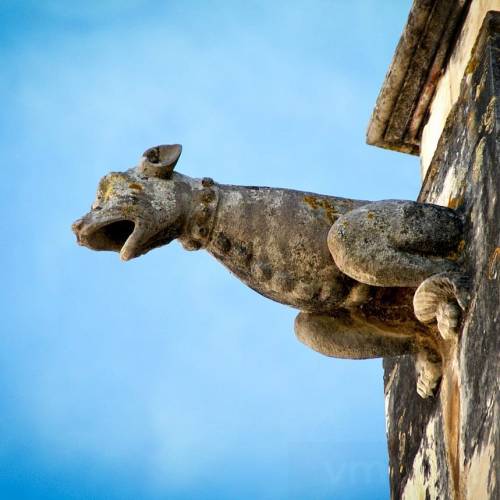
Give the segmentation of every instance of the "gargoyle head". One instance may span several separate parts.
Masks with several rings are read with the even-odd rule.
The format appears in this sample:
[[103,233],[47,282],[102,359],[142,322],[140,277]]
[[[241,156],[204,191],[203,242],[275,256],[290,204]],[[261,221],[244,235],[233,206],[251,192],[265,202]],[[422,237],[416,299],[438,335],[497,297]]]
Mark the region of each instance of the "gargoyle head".
[[122,260],[128,260],[141,255],[156,247],[165,245],[180,235],[185,218],[184,207],[189,189],[189,185],[185,177],[173,172],[182,150],[181,145],[165,145],[148,149],[143,155],[138,166],[123,172],[112,172],[101,179],[91,211],[75,222],[72,227],[79,244],[94,250],[118,251]]

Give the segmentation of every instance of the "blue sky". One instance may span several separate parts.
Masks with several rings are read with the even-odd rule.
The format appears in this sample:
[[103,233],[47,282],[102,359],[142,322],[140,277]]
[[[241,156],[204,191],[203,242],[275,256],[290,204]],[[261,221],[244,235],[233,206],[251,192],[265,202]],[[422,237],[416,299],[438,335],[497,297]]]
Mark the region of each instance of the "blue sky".
[[115,253],[95,253],[76,246],[70,223],[89,209],[100,176],[132,166],[147,146],[180,141],[185,149],[176,169],[193,177],[210,176],[221,183],[280,186],[364,199],[416,198],[419,188],[418,159],[364,145],[366,125],[410,7],[410,0],[219,1],[91,0],[85,2],[4,0],[0,5],[0,101],[0,144],[3,157],[3,181],[0,185],[3,278],[0,365],[0,497],[12,499],[260,499],[387,498],[388,488],[381,360],[349,361],[324,358],[296,341],[293,332],[294,311],[249,291],[205,252],[186,252],[176,243],[124,264]]

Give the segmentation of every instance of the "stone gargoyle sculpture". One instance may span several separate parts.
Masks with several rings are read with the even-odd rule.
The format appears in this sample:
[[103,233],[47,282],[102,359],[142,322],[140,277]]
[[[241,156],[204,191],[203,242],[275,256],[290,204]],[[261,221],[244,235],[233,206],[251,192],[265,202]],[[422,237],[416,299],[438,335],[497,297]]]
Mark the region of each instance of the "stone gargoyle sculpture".
[[442,374],[442,344],[455,336],[467,298],[467,284],[457,262],[462,234],[462,220],[454,210],[436,205],[394,200],[372,202],[348,199],[278,188],[221,185],[208,178],[194,179],[173,171],[182,150],[180,145],[155,146],[145,152],[138,166],[124,172],[107,174],[100,182],[96,198],[90,212],[72,225],[79,243],[94,250],[117,251],[125,262],[177,238],[187,250],[205,249],[248,286],[264,296],[300,310],[295,322],[296,336],[306,345],[327,356],[354,359],[394,356],[411,353],[416,354],[417,390],[422,397],[431,396]]

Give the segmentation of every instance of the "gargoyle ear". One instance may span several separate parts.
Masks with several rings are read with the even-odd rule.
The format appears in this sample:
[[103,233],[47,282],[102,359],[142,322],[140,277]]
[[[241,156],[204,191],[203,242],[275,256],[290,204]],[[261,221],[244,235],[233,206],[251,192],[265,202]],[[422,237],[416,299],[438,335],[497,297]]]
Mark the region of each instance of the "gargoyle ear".
[[182,151],[182,147],[179,143],[172,145],[161,145],[150,148],[144,152],[139,165],[139,171],[149,177],[156,177],[164,179],[168,179],[171,178],[173,171]]

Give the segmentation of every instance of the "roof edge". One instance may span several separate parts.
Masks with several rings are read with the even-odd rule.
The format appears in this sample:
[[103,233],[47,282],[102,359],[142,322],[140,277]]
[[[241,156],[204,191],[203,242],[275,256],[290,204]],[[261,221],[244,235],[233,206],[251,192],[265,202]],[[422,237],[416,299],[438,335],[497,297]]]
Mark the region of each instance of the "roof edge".
[[405,26],[376,102],[367,130],[366,140],[368,144],[406,153],[418,155],[420,150],[420,141],[421,133],[437,83],[447,64],[452,49],[472,0],[414,0]]

